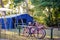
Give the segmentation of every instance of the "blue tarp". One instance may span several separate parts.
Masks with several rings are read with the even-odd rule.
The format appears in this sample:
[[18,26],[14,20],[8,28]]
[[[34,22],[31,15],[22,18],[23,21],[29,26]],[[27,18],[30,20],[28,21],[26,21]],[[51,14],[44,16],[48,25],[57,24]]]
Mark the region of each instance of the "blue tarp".
[[[11,29],[14,28],[14,25],[13,24],[14,24],[14,20],[16,21],[16,23],[20,23],[18,22],[19,19],[23,19],[24,20],[24,19],[27,19],[25,20],[26,24],[28,24],[28,22],[33,22],[33,17],[31,17],[30,15],[27,14],[22,14],[23,15],[15,16],[16,17],[6,18],[6,21],[4,22],[4,19],[2,19],[1,17],[0,22],[2,24],[2,29]],[[15,19],[13,20],[13,18]],[[6,22],[6,24],[5,23]],[[6,26],[5,25],[6,25]]]

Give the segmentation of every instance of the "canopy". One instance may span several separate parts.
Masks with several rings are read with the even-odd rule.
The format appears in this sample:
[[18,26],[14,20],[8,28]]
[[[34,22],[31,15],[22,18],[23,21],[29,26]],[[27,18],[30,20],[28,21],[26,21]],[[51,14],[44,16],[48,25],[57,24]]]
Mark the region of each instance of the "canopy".
[[16,15],[8,16],[5,17],[6,19],[6,28],[5,27],[5,25],[4,20],[5,22],[4,17],[3,17],[0,18],[0,22],[2,25],[2,29],[8,29],[13,29],[15,26],[15,22],[17,26],[19,24],[21,23],[21,18],[23,20],[23,24],[26,23],[24,24],[28,25],[28,22],[33,22],[33,16],[32,18],[29,14],[25,13],[27,14],[22,14],[18,15],[20,14]]

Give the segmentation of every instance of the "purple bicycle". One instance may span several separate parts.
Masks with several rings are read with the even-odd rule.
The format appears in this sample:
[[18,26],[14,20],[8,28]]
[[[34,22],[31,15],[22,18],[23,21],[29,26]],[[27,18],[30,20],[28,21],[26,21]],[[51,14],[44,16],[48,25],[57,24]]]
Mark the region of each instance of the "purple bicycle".
[[31,27],[33,26],[29,27],[25,27],[23,32],[25,37],[26,35],[27,37],[30,36],[37,38],[42,39],[45,37],[46,33],[45,29],[41,27],[42,28],[36,27]]

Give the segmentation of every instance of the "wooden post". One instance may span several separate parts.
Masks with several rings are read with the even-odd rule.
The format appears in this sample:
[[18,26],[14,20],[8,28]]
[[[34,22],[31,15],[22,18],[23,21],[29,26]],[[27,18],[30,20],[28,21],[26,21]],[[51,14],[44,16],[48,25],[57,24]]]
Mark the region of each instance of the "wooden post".
[[53,37],[53,27],[51,27],[51,36],[50,40],[54,40]]

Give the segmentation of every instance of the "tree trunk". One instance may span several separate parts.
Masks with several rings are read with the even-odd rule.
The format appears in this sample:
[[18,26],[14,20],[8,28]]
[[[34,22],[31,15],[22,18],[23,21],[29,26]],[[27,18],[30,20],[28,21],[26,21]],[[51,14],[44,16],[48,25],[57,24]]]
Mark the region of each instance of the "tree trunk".
[[28,14],[28,0],[24,0],[26,4],[26,11]]
[[58,24],[60,23],[59,19],[60,20],[58,17],[59,13],[60,13],[60,9],[57,9],[55,12],[55,17],[56,25],[58,28]]
[[49,26],[52,27],[53,23],[52,14],[50,10],[51,8],[49,6],[48,10],[49,16]]

